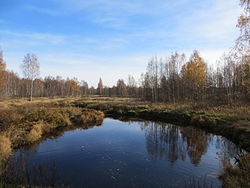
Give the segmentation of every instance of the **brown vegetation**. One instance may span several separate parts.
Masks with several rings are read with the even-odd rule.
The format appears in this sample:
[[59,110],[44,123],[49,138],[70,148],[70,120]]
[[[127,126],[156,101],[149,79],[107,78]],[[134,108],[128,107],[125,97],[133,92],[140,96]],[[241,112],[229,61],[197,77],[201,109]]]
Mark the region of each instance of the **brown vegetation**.
[[227,167],[225,169],[225,174],[221,177],[223,180],[223,187],[228,188],[245,188],[250,187],[250,154],[247,154],[242,156],[237,159],[238,163],[238,165],[237,166],[233,166],[227,161],[223,162],[226,164],[223,166]]
[[[125,98],[113,98],[93,96],[84,98],[69,98],[71,99],[59,98],[52,99],[44,98],[35,99],[32,103],[21,99],[16,99],[14,103],[9,100],[5,103],[3,99],[0,104],[5,107],[0,110],[0,121],[2,133],[9,139],[13,148],[26,144],[30,144],[38,141],[60,128],[64,130],[71,129],[78,125],[84,129],[86,124],[100,123],[104,116],[103,112],[108,116],[119,118],[137,118],[149,120],[153,120],[171,122],[185,126],[195,126],[218,134],[223,135],[237,143],[243,148],[249,151],[250,142],[249,138],[250,129],[249,118],[250,111],[249,106],[240,106],[233,108],[227,105],[221,106],[210,106],[201,104],[176,104],[167,104],[159,103],[157,104]],[[225,175],[223,181],[227,182],[230,180],[242,176],[232,173]],[[229,168],[233,171],[241,171],[241,168]],[[246,159],[244,164],[248,164],[250,159]],[[244,173],[249,172],[248,168]]]
[[102,122],[104,116],[103,113],[92,110],[82,109],[74,107],[59,107],[44,103],[42,106],[38,105],[34,103],[30,104],[13,107],[6,108],[0,110],[0,124],[1,132],[5,135],[10,139],[13,148],[15,148],[25,144],[29,144],[39,140],[44,136],[52,132],[56,129],[65,127],[69,127],[80,126],[88,123],[94,124],[98,124]]
[[133,100],[126,101],[122,100],[119,101],[119,98],[111,102],[108,98],[100,98],[100,101],[95,98],[89,98],[87,99],[79,99],[72,102],[64,102],[64,105],[69,106],[73,106],[98,110],[103,111],[106,115],[114,117],[128,117],[145,119],[150,120],[163,121],[182,125],[187,126],[195,126],[217,134],[220,134],[228,138],[238,144],[245,149],[250,150],[250,118],[250,106],[241,106],[233,108],[229,106],[222,106],[218,107],[214,106],[208,106],[193,104],[171,104],[173,105],[160,104],[137,102]]
[[0,164],[1,162],[1,161],[7,159],[11,153],[12,149],[11,148],[11,143],[9,139],[7,137],[0,135]]
[[[76,128],[77,127],[86,129],[84,128],[90,127],[86,125],[97,125],[101,124],[104,117],[104,113],[91,109],[86,109],[74,107],[65,107],[58,105],[59,103],[51,104],[47,101],[43,103],[43,99],[33,101],[31,102],[20,100],[15,100],[18,104],[14,105],[13,103],[8,103],[2,106],[5,107],[0,109],[0,178],[0,186],[9,187],[10,185],[7,186],[5,180],[5,172],[8,166],[8,159],[11,154],[12,149],[18,148],[25,145],[34,143],[39,141],[48,136],[53,135],[60,135],[63,131]],[[12,183],[12,187],[18,186]],[[1,176],[3,176],[3,180],[2,181]],[[57,98],[54,102],[58,101]]]

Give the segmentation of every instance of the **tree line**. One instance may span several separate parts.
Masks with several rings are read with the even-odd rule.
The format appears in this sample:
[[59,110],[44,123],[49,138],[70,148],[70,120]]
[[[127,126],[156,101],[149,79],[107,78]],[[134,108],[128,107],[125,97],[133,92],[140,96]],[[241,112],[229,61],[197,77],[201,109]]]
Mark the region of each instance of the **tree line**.
[[194,50],[187,62],[185,54],[176,52],[172,54],[168,58],[164,59],[156,57],[151,58],[147,66],[147,71],[141,74],[140,79],[136,81],[134,77],[129,75],[127,81],[119,79],[116,85],[112,87],[105,86],[100,78],[97,88],[89,87],[87,81],[78,81],[77,78],[69,79],[64,79],[60,76],[52,77],[38,78],[39,70],[38,58],[33,54],[27,54],[24,58],[22,68],[24,77],[22,78],[12,71],[7,71],[5,61],[4,63],[2,52],[0,54],[0,91],[2,97],[53,97],[57,96],[62,97],[71,97],[89,95],[99,95],[113,97],[113,96],[124,97],[135,97],[154,102],[169,102],[173,103],[177,102],[194,101],[213,101],[229,103],[240,101],[249,101],[250,95],[250,56],[244,56],[240,59],[233,58],[231,54],[225,55],[217,62],[218,66],[215,68],[208,66],[197,50]]
[[32,96],[37,97],[52,97],[56,96],[63,97],[69,97],[89,95],[99,95],[113,97],[113,96],[124,97],[134,97],[154,102],[171,102],[169,103],[183,102],[204,101],[208,102],[232,103],[240,101],[245,102],[250,102],[250,0],[240,0],[243,11],[238,20],[237,26],[240,30],[240,35],[237,39],[234,48],[228,53],[223,55],[216,63],[216,65],[209,67],[205,60],[200,55],[199,51],[194,50],[189,58],[183,53],[176,52],[165,58],[154,57],[149,60],[147,67],[146,72],[141,74],[139,80],[135,80],[133,76],[129,75],[127,80],[119,79],[116,85],[112,87],[104,86],[101,77],[97,88],[89,87],[87,81],[79,81],[75,78],[64,79],[60,76],[52,77],[39,78],[39,65],[37,56],[33,54],[28,54],[24,57],[23,62],[21,67],[23,72],[23,79],[12,71],[7,71],[2,52],[0,52],[0,97],[29,97],[32,101]]
[[0,96],[5,97],[30,97],[30,100],[32,100],[32,96],[37,97],[56,97],[54,96],[67,97],[76,96],[90,94],[96,94],[90,91],[94,88],[88,88],[87,82],[83,81],[79,82],[76,78],[69,79],[64,79],[59,76],[54,77],[48,76],[43,79],[39,78],[39,65],[37,56],[33,54],[27,54],[24,58],[23,62],[21,66],[23,73],[24,77],[22,78],[12,71],[6,71],[6,64],[3,59],[3,54],[4,53],[0,52]]
[[250,56],[243,56],[242,59],[233,59],[231,54],[225,55],[217,62],[217,67],[209,67],[196,49],[191,55],[187,62],[185,54],[176,52],[164,60],[160,58],[154,57],[149,61],[146,73],[141,74],[139,81],[137,81],[130,75],[126,84],[124,80],[118,80],[117,85],[111,88],[102,87],[102,83],[98,85],[99,94],[107,96],[137,97],[146,100],[154,102],[168,102],[172,103],[179,102],[187,102],[199,101],[227,103],[232,103],[240,101],[248,102],[250,98]]

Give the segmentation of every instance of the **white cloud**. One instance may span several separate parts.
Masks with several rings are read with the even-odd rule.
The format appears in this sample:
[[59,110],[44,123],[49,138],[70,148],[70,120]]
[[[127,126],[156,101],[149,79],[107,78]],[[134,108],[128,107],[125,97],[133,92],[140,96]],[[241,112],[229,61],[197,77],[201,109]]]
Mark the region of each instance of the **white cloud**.
[[98,17],[93,19],[95,24],[102,25],[103,27],[116,28],[114,29],[126,28],[124,27],[128,26],[127,20],[124,18],[120,18],[112,16],[106,16],[104,17]]
[[[171,51],[177,50],[186,52],[188,59],[193,49],[198,49],[206,61],[210,64],[214,65],[216,61],[227,49],[234,45],[233,43],[239,31],[235,27],[237,18],[241,11],[238,5],[238,1],[232,0],[209,0],[205,1],[187,0],[170,0],[166,1],[144,0],[130,0],[126,1],[122,0],[70,0],[54,0],[58,5],[54,9],[31,5],[26,7],[27,9],[53,16],[59,16],[64,15],[60,19],[73,15],[77,22],[72,23],[71,27],[82,23],[82,28],[78,25],[80,29],[76,31],[67,30],[63,35],[53,33],[29,32],[15,32],[7,30],[0,30],[2,48],[7,51],[7,62],[10,62],[10,67],[16,70],[20,69],[18,65],[22,60],[23,55],[13,58],[19,53],[24,54],[25,50],[37,52],[40,59],[43,75],[61,75],[65,77],[71,77],[76,76],[87,81],[92,85],[95,85],[101,75],[106,84],[113,85],[118,78],[126,78],[129,73],[138,77],[140,73],[145,71],[149,58],[154,55],[165,57],[169,55]],[[87,31],[81,32],[81,29]]]
[[37,6],[32,5],[28,5],[24,7],[26,8],[24,9],[37,12],[50,15],[55,16],[53,15],[58,15],[63,14],[63,11],[59,11],[55,9],[45,8]]
[[65,37],[61,35],[57,35],[48,33],[44,33],[30,32],[16,32],[5,30],[0,30],[0,34],[3,35],[7,36],[11,36],[12,39],[14,37],[12,36],[19,38],[16,40],[21,41],[22,41],[25,43],[36,44],[43,43],[47,43],[51,44],[56,45],[62,44],[65,40]]
[[231,2],[233,1],[228,0],[226,4],[225,1],[217,0],[218,1],[214,2],[214,7],[206,11],[202,12],[199,13],[199,17],[198,17],[196,26],[194,28],[195,34],[201,37],[207,38],[215,40],[224,40],[228,39],[236,34],[236,26],[237,18],[240,13],[240,9],[237,5],[237,7],[232,7],[232,3],[234,5],[236,4]]
[[214,49],[212,50],[204,50],[200,51],[200,55],[205,59],[208,64],[208,65],[212,66],[216,66],[216,63],[224,53],[228,52],[228,49]]

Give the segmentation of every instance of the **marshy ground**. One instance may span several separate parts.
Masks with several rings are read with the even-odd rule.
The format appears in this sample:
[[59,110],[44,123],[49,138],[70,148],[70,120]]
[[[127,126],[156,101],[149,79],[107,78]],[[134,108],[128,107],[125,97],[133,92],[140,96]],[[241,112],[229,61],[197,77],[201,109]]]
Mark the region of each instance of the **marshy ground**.
[[[241,105],[210,106],[201,104],[153,104],[149,102],[139,101],[135,99],[91,96],[82,98],[36,98],[31,102],[24,99],[0,99],[0,155],[1,167],[4,167],[5,162],[15,149],[21,146],[31,144],[39,141],[52,134],[55,130],[62,129],[68,129],[87,124],[97,124],[102,122],[104,115],[122,119],[131,118],[138,118],[148,120],[160,121],[178,124],[182,126],[194,126],[216,134],[224,136],[235,143],[240,147],[250,152],[250,107]],[[237,156],[237,167],[233,167],[228,163],[226,166],[226,171],[222,178],[224,187],[234,188],[239,187],[250,187],[250,161],[249,154]],[[4,175],[3,169],[0,175]]]

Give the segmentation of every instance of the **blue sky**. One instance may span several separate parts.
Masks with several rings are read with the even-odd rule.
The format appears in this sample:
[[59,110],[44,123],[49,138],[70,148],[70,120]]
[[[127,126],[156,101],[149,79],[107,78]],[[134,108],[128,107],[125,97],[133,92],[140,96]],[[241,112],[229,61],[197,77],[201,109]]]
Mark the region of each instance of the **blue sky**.
[[0,0],[0,46],[3,51],[8,68],[21,74],[20,67],[23,58],[26,53],[34,53],[38,56],[41,67],[41,76],[50,75],[59,75],[65,77],[76,77],[80,80],[85,80],[91,85],[96,86],[100,76],[105,84],[110,85],[115,84],[118,78],[126,79],[129,73],[138,78],[141,72],[145,71],[148,59],[156,55],[164,57],[175,51],[189,53],[197,48],[209,64],[214,64],[223,52],[232,47],[239,33],[236,27],[237,19],[241,11],[238,0],[141,0]]

